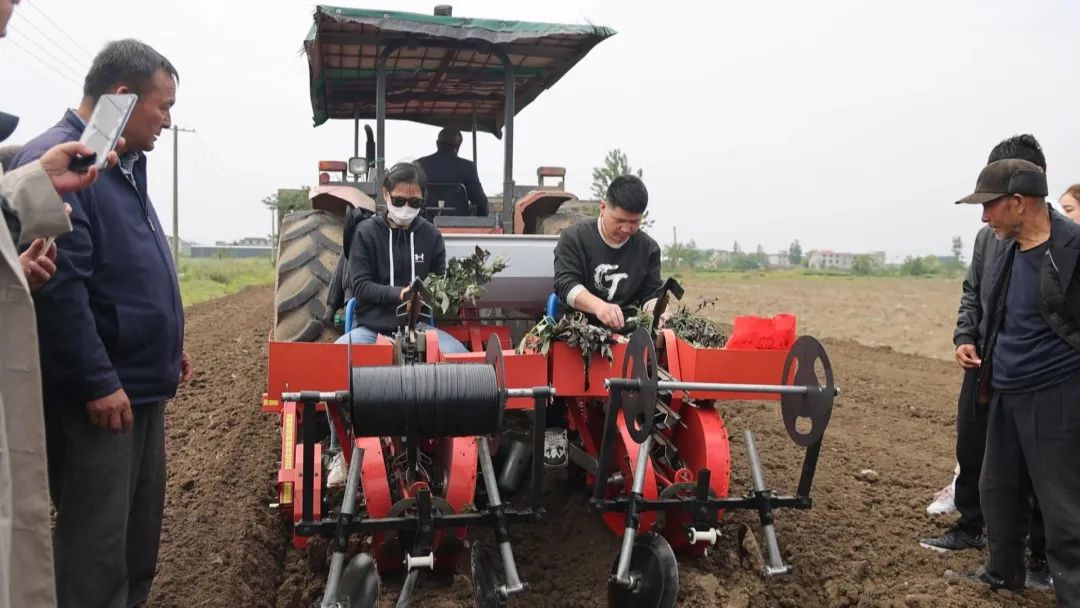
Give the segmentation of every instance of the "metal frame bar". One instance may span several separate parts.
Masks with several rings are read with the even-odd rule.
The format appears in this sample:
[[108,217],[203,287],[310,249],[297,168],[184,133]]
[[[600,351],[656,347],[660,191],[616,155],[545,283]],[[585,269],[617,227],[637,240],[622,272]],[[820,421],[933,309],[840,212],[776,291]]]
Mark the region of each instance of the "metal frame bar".
[[[367,532],[417,530],[420,522],[415,517],[355,518],[347,528],[349,534]],[[479,513],[432,514],[432,527],[436,530],[475,526],[494,526],[497,520],[495,512],[477,512]],[[301,521],[294,526],[298,536],[320,536],[326,538],[333,538],[340,522],[337,518],[325,518],[318,521]],[[503,518],[506,523],[536,524],[542,521],[544,515],[531,508],[508,508],[503,508]]]
[[[805,395],[811,393],[812,387],[797,385],[778,385],[692,382],[666,381],[659,381],[655,383],[657,391],[699,391],[745,393],[759,393]],[[645,385],[641,379],[610,378],[605,380],[605,387],[617,392],[639,390]],[[822,386],[817,391],[826,392],[826,387]],[[834,395],[839,395],[839,389],[834,387]]]

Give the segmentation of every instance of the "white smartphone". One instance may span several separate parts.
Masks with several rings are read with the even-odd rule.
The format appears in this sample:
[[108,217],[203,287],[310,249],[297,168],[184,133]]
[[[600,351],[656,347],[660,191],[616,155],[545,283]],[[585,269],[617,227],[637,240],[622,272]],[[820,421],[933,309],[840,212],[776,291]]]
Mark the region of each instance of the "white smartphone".
[[102,171],[107,165],[107,157],[114,149],[126,125],[138,98],[137,94],[105,94],[100,97],[79,141],[95,152],[89,156],[75,156],[69,164],[70,169],[76,171],[87,171],[92,165]]

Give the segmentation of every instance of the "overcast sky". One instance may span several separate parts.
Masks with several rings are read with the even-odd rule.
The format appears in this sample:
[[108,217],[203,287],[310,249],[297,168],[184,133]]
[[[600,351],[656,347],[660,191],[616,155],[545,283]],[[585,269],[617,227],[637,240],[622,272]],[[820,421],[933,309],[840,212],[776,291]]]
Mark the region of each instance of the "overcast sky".
[[[785,249],[797,237],[805,247],[851,251],[886,250],[891,260],[906,254],[948,253],[952,235],[961,235],[968,249],[979,226],[979,210],[951,204],[970,191],[992,145],[1020,131],[1034,133],[1046,149],[1052,198],[1080,179],[1080,49],[1080,3],[1068,1],[831,2],[629,2],[617,0],[522,2],[457,0],[454,15],[604,25],[618,31],[517,117],[514,180],[533,184],[538,165],[565,165],[568,189],[587,199],[593,168],[610,148],[620,147],[644,173],[656,226],[651,232],[662,244],[672,241],[672,230],[704,247]],[[301,51],[315,4],[286,0],[114,0],[107,3],[70,0],[22,0],[0,48],[0,108],[23,118],[10,143],[21,143],[52,125],[81,98],[81,83],[94,53],[108,40],[134,36],[155,47],[176,65],[181,75],[173,121],[198,132],[180,135],[180,235],[203,243],[268,234],[271,219],[258,201],[280,188],[314,184],[319,159],[346,159],[352,152],[352,121],[332,121],[313,129],[306,60]],[[168,231],[172,221],[172,137],[164,134],[150,158],[151,197]],[[393,162],[433,151],[436,128],[405,123],[388,125],[387,158]],[[492,135],[480,135],[480,176],[488,193],[501,192],[502,146]],[[402,0],[359,4],[342,4],[430,13],[436,2]]]

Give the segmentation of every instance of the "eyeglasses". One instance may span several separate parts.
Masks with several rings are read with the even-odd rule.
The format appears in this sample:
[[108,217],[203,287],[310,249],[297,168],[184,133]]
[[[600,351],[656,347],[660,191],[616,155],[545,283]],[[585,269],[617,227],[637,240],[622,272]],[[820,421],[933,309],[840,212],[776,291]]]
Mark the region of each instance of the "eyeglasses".
[[404,207],[406,204],[412,208],[417,209],[421,208],[424,203],[424,198],[395,197],[391,197],[390,200],[391,204],[396,207]]

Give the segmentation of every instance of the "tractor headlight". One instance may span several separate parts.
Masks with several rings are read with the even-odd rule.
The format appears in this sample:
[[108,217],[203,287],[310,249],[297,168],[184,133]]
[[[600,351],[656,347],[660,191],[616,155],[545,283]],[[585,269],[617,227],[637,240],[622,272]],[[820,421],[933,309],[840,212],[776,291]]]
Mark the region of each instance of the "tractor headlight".
[[351,157],[348,162],[348,170],[352,175],[357,176],[366,174],[367,170],[367,160],[363,157]]

